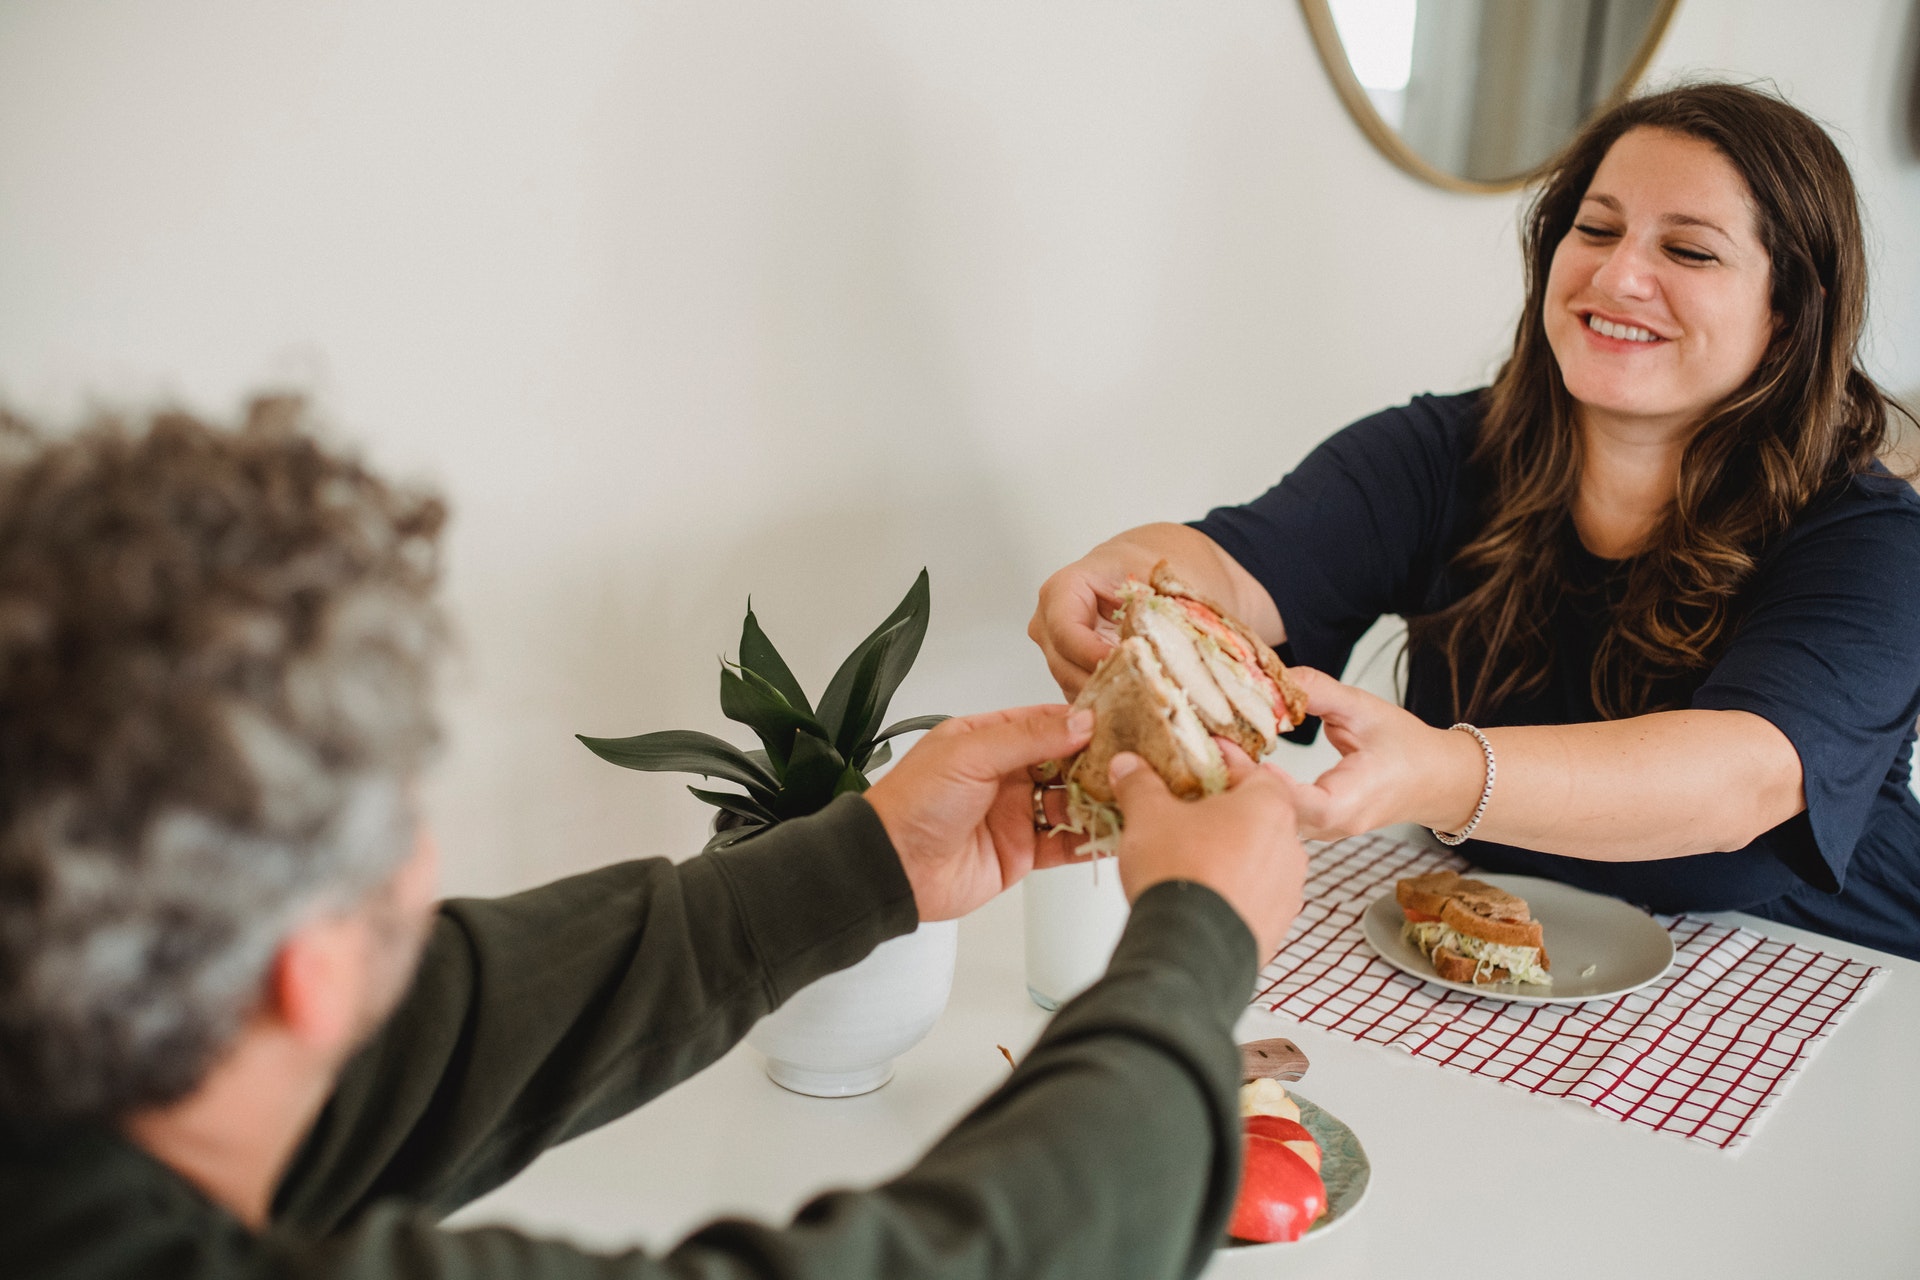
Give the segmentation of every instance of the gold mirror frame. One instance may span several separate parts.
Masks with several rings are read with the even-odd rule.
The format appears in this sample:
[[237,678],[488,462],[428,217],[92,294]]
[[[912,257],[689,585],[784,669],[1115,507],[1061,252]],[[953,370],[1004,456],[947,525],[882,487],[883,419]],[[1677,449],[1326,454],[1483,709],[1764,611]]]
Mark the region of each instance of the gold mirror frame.
[[[1496,194],[1522,188],[1546,169],[1544,164],[1508,179],[1490,182],[1459,177],[1439,169],[1413,150],[1393,127],[1382,118],[1353,72],[1327,0],[1300,0],[1319,57],[1349,113],[1374,145],[1403,171],[1444,189],[1463,193]],[[1615,90],[1595,110],[1595,114],[1608,110],[1626,98],[1641,79],[1668,26],[1679,0],[1664,0]]]

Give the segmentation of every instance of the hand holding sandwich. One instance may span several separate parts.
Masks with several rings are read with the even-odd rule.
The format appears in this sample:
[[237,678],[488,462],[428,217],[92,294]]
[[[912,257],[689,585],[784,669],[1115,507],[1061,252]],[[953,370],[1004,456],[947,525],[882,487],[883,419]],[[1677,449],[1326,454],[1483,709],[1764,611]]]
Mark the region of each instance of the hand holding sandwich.
[[1094,670],[1115,646],[1118,636],[1111,622],[1129,578],[1146,582],[1157,564],[1167,562],[1173,575],[1230,612],[1269,643],[1277,644],[1283,637],[1279,615],[1265,589],[1210,538],[1182,524],[1152,524],[1124,532],[1051,575],[1043,585],[1027,632],[1043,652],[1051,674],[1069,700],[1077,697]]
[[[1651,860],[1738,849],[1806,808],[1804,781],[1795,747],[1781,730],[1754,712],[1688,708],[1583,724],[1501,726],[1482,730],[1498,755],[1498,785],[1474,833],[1476,838],[1559,855],[1609,861]],[[1412,822],[1438,831],[1457,832],[1472,818],[1487,779],[1487,757],[1469,734],[1428,724],[1403,708],[1319,672],[1294,666],[1288,672],[1304,693],[1306,713],[1322,718],[1329,742],[1343,754],[1340,763],[1297,791],[1301,831],[1312,838],[1336,839],[1399,822]]]
[[1253,934],[1262,963],[1276,952],[1301,905],[1307,858],[1296,831],[1292,781],[1276,769],[1255,764],[1235,744],[1220,742],[1228,767],[1228,790],[1199,800],[1180,800],[1139,756],[1128,753],[1113,758],[1109,777],[1126,822],[1117,855],[1123,888],[1130,903],[1155,884],[1173,880],[1193,881],[1216,891],[1233,907]]
[[1068,836],[1034,830],[1029,767],[1067,756],[1085,746],[1092,733],[1092,716],[1060,704],[990,712],[948,720],[933,729],[865,794],[889,835],[912,887],[922,921],[955,919],[982,905],[1033,870],[1069,860],[1074,841]]
[[1300,785],[1296,797],[1301,829],[1311,838],[1333,840],[1405,821],[1444,831],[1458,831],[1471,817],[1484,780],[1485,758],[1474,739],[1462,733],[1429,725],[1401,707],[1314,670],[1294,666],[1288,672],[1305,693],[1307,714],[1320,717],[1328,740],[1341,754],[1341,761],[1309,784]]

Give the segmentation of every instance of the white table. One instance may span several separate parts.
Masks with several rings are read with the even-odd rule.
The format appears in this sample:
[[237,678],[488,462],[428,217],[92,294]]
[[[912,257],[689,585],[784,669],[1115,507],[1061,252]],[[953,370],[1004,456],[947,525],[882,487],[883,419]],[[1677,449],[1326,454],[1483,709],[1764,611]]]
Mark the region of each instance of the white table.
[[[1920,965],[1749,917],[1727,920],[1885,965],[1892,974],[1818,1051],[1745,1148],[1733,1155],[1605,1118],[1573,1103],[1535,1096],[1249,1009],[1238,1037],[1291,1036],[1313,1063],[1299,1091],[1349,1123],[1370,1153],[1374,1181],[1354,1217],[1329,1236],[1280,1251],[1220,1255],[1209,1276],[1379,1277],[1385,1280],[1671,1276],[1919,1277],[1920,1265]],[[818,1190],[877,1182],[905,1166],[1008,1072],[996,1044],[1022,1055],[1047,1020],[1023,990],[1019,893],[1006,895],[961,924],[959,967],[950,1008],[929,1038],[901,1059],[893,1083],[863,1098],[821,1101],[784,1092],[764,1077],[757,1055],[744,1046],[645,1109],[549,1154],[517,1180],[459,1214],[451,1225],[502,1222],[600,1247],[667,1247],[694,1226],[723,1213],[782,1221]]]

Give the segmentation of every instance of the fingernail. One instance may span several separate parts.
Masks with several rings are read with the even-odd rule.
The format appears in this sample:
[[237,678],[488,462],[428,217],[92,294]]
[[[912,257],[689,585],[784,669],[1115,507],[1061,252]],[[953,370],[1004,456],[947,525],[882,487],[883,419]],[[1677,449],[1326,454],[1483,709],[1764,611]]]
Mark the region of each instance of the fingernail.
[[1141,767],[1142,762],[1139,757],[1130,753],[1123,753],[1115,756],[1111,761],[1109,768],[1109,776],[1112,781],[1119,781]]
[[1067,728],[1072,735],[1077,736],[1088,734],[1092,731],[1094,718],[1092,713],[1089,709],[1082,708],[1073,710],[1067,720]]

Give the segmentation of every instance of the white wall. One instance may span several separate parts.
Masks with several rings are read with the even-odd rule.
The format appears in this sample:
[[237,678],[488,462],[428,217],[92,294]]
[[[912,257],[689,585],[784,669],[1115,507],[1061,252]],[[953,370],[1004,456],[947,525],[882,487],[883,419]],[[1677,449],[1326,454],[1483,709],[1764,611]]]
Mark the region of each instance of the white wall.
[[[455,888],[491,892],[636,852],[683,852],[698,844],[706,812],[671,781],[594,761],[569,735],[686,726],[729,732],[714,706],[717,654],[731,648],[747,594],[812,685],[928,564],[935,587],[935,628],[898,711],[973,710],[1051,693],[1023,625],[1043,575],[1113,529],[1251,496],[1345,420],[1414,392],[1472,386],[1498,362],[1519,302],[1514,198],[1457,197],[1420,186],[1378,157],[1342,111],[1289,0],[1124,5],[1086,2],[548,3],[9,3],[0,4],[0,394],[39,416],[69,418],[85,400],[172,397],[224,414],[262,383],[303,385],[383,466],[440,484],[456,502],[450,594],[467,642],[452,701],[454,740],[432,789]],[[1901,129],[1920,13],[1907,1],[1684,0],[1654,74],[1701,68],[1769,78],[1833,126],[1856,167],[1878,243],[1872,361],[1896,390],[1920,389],[1920,169]]]

